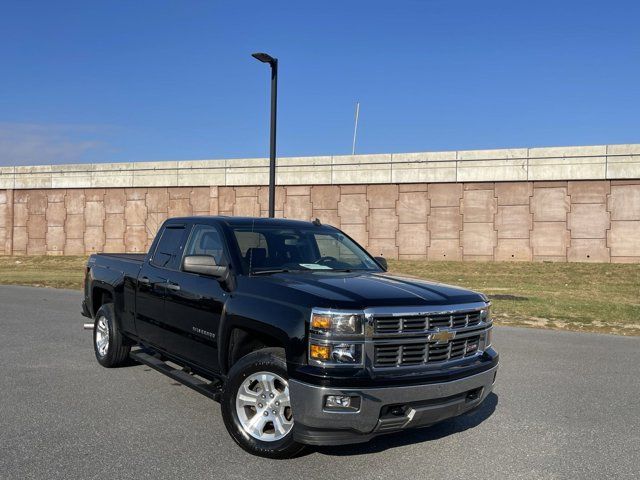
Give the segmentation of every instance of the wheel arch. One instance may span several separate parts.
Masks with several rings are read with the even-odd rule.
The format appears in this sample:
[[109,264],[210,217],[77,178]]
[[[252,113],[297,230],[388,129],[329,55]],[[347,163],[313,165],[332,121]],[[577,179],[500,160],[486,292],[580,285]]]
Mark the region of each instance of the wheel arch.
[[262,348],[275,347],[284,348],[286,357],[287,363],[300,363],[302,355],[306,355],[304,314],[299,307],[263,299],[247,298],[243,299],[237,298],[229,301],[225,307],[225,311],[221,320],[219,335],[219,362],[221,373],[226,375],[234,363],[248,353]]

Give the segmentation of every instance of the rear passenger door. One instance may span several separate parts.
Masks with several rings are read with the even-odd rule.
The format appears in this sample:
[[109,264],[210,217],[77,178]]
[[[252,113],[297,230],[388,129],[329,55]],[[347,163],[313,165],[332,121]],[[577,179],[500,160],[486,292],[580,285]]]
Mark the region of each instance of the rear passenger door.
[[159,238],[154,250],[145,262],[139,274],[136,293],[136,330],[142,341],[161,348],[166,348],[166,328],[165,299],[169,274],[179,268],[185,241],[187,229],[184,224],[166,225],[159,234]]
[[[228,294],[222,287],[218,279],[195,273],[185,272],[180,269],[170,271],[168,278],[169,286],[166,292],[165,302],[166,322],[168,326],[167,335],[171,342],[172,351],[192,363],[214,372],[219,371],[218,356],[218,335],[220,320]],[[218,265],[228,265],[228,254],[223,235],[215,225],[195,224],[192,229],[183,255],[208,255],[214,257]]]

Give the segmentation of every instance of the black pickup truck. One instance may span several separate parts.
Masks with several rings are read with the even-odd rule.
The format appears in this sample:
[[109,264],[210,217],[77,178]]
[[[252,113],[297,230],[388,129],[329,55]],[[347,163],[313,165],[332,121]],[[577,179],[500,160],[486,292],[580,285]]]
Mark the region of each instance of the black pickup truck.
[[498,366],[498,355],[491,345],[492,325],[488,297],[470,290],[388,274],[385,259],[371,256],[344,232],[321,223],[278,219],[223,217],[171,218],[164,223],[147,254],[98,254],[90,256],[86,269],[83,315],[93,320],[94,351],[99,364],[109,368],[125,364],[130,356],[220,402],[225,425],[235,441],[244,449],[258,455],[281,458],[294,456],[306,445],[333,445],[367,441],[376,435],[427,426],[478,407],[492,390]]

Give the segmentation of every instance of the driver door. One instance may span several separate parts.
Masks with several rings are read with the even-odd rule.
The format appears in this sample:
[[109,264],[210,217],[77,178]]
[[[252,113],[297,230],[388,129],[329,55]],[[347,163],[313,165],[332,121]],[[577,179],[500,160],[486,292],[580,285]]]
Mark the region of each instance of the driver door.
[[[224,305],[228,295],[218,279],[202,274],[185,272],[181,266],[168,274],[168,285],[165,298],[165,321],[168,327],[167,331],[171,338],[173,351],[189,362],[215,372],[218,368],[218,332]],[[197,255],[208,255],[214,257],[218,265],[228,265],[228,258],[222,234],[215,225],[195,224],[185,247],[184,256]]]

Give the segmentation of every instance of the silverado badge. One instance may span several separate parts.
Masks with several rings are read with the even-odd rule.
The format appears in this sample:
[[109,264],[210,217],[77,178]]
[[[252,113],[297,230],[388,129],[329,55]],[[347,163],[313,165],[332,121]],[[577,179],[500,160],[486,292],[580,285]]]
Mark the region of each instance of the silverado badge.
[[456,332],[444,330],[442,331],[438,331],[427,336],[428,341],[436,341],[436,343],[446,343],[456,337]]

